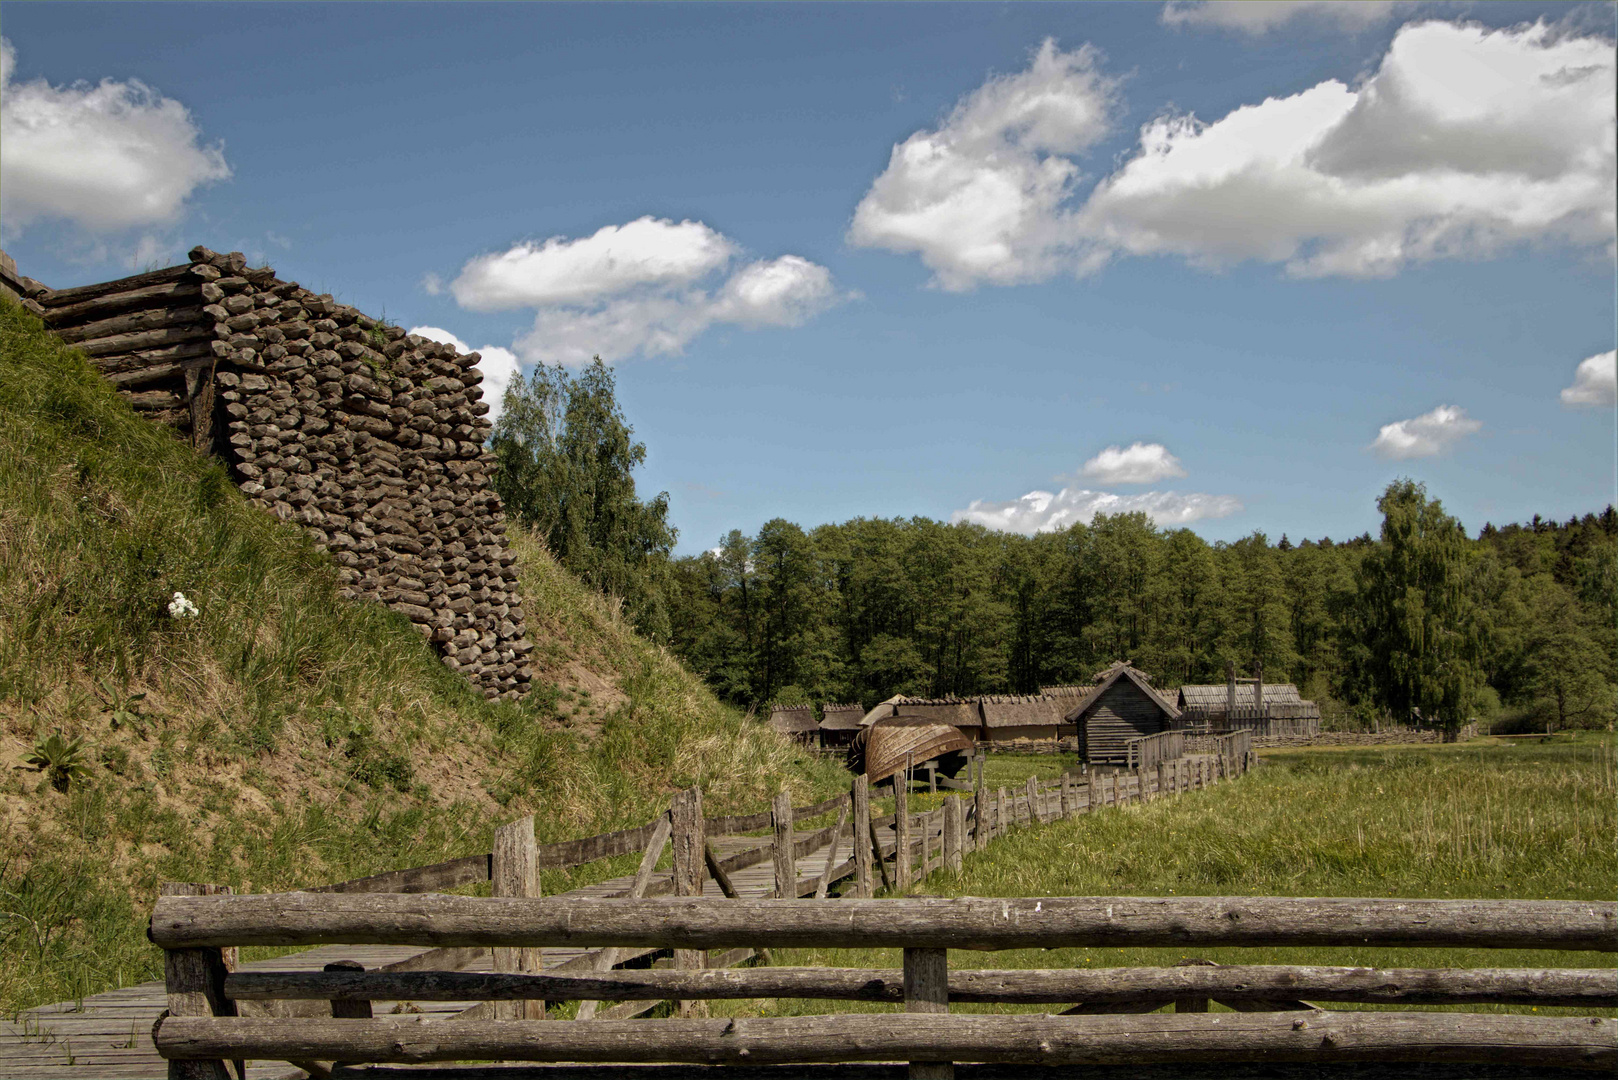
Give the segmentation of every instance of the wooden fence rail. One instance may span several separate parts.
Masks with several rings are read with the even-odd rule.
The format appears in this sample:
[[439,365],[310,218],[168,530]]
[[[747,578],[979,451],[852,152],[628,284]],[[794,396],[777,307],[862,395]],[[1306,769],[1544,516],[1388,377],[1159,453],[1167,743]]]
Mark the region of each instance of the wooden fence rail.
[[[1618,1063],[1618,1027],[1611,1018],[1415,1012],[1328,1012],[1297,998],[1380,1004],[1524,1004],[1608,1008],[1618,1005],[1618,969],[1416,970],[1208,965],[1106,971],[948,970],[947,949],[1259,945],[1447,946],[1618,951],[1618,902],[1482,901],[1217,897],[913,898],[825,901],[679,898],[661,901],[295,893],[263,896],[165,895],[157,903],[149,934],[170,956],[171,990],[194,994],[154,1029],[154,1044],[180,1075],[224,1078],[226,1062],[250,1059],[409,1063],[466,1060],[743,1064],[908,1061],[915,1076],[952,1076],[953,1061],[1070,1065],[1208,1061],[1470,1062],[1611,1071]],[[222,948],[257,944],[313,944],[331,941],[528,947],[577,944],[669,947],[699,957],[722,946],[904,949],[903,971],[794,968],[706,971],[698,964],[662,971],[597,971],[574,974],[325,971],[230,974],[218,960]],[[557,1024],[478,1020],[429,1023],[412,1016],[365,1017],[372,1000],[635,1000],[670,997],[693,1006],[675,1019]],[[696,1006],[707,1000],[776,997],[901,1002],[906,1013],[707,1020]],[[240,1018],[236,1000],[329,1000],[333,1019]],[[1071,1005],[1060,1015],[947,1015],[951,1002]],[[1209,999],[1229,1005],[1236,1013],[1207,1013]],[[1175,1015],[1147,1015],[1172,1001]]]

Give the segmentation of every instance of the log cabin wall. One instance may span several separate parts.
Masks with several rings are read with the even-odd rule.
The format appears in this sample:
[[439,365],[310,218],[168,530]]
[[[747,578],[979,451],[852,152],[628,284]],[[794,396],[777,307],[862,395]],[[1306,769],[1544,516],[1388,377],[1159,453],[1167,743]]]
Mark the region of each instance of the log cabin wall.
[[1159,733],[1166,729],[1166,719],[1161,707],[1127,679],[1117,679],[1087,710],[1079,722],[1082,753],[1086,761],[1093,763],[1122,764],[1128,761],[1128,740]]
[[83,351],[134,408],[226,462],[247,498],[283,520],[295,522],[337,560],[346,598],[378,601],[407,616],[442,657],[490,697],[515,698],[527,690],[531,677],[523,604],[499,498],[489,486],[494,461],[483,445],[491,430],[480,386],[479,355],[416,337],[276,276],[270,268],[249,268],[241,253],[218,254],[200,246],[189,253],[190,263],[99,284],[55,291],[22,276],[0,252],[0,281],[65,342]]

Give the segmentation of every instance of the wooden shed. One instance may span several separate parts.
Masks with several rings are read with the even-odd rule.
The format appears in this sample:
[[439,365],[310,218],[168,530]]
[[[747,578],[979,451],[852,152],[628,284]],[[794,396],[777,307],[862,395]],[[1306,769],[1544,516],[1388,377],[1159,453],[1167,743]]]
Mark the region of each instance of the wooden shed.
[[1181,686],[1178,697],[1178,706],[1187,725],[1217,730],[1261,726],[1271,720],[1319,721],[1320,711],[1317,703],[1302,698],[1296,686],[1290,683],[1264,683],[1261,669],[1254,678],[1237,678],[1231,665],[1224,684],[1194,684]]
[[1092,764],[1124,765],[1128,763],[1128,742],[1132,739],[1154,735],[1166,729],[1181,716],[1176,706],[1150,684],[1149,677],[1126,662],[1119,662],[1097,675],[1097,684],[1066,713],[1066,722],[1077,725],[1081,758]]
[[858,704],[824,704],[822,708],[822,719],[819,726],[821,746],[826,747],[841,747],[849,745],[862,729],[862,723],[866,710]]
[[981,698],[982,732],[980,740],[989,744],[1055,740],[1076,734],[1076,726],[1066,721],[1065,714],[1073,705],[1072,699],[1042,695],[992,695]]
[[819,733],[819,726],[815,719],[812,706],[786,707],[774,706],[767,724],[770,728],[806,745],[818,745]]

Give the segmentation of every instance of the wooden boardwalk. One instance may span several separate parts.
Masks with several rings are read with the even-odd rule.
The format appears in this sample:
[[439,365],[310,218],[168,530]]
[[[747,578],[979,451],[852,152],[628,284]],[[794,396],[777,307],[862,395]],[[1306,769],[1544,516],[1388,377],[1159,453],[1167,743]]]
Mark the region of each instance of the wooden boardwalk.
[[[151,1038],[151,1028],[168,1003],[163,982],[153,981],[88,997],[29,1009],[13,1020],[0,1020],[0,1080],[141,1080],[167,1077],[167,1064],[158,1055]],[[355,961],[370,969],[401,963],[425,951],[416,947],[335,945],[240,965],[242,971],[311,971],[335,961]],[[730,875],[739,896],[761,898],[774,894],[773,864],[768,860]],[[376,1016],[398,1011],[443,1014],[446,1020],[475,1004],[471,1002],[428,1002],[416,1003],[374,1002]],[[248,1080],[303,1077],[307,1074],[282,1062],[257,1062],[247,1069]],[[628,890],[633,879],[628,875],[571,891],[568,896],[605,897]],[[797,861],[799,879],[817,879],[832,854],[829,844]],[[756,837],[714,837],[710,842],[721,859],[766,841]],[[558,967],[595,951],[572,948],[544,949],[545,968]],[[837,846],[839,865],[851,857],[851,840],[845,835]],[[710,876],[704,881],[704,896],[723,895]],[[892,825],[880,830],[885,844],[895,843]],[[492,971],[492,959],[463,970]],[[801,838],[816,830],[797,832]],[[668,871],[657,876],[667,881]]]

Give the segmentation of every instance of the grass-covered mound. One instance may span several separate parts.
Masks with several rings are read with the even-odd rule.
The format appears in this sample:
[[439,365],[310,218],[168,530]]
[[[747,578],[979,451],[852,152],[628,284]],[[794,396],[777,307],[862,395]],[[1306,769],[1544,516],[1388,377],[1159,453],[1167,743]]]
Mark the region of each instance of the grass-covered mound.
[[[700,782],[715,812],[757,808],[784,785],[805,801],[842,784],[837,767],[808,760],[779,737],[724,706],[664,651],[634,635],[608,601],[582,588],[532,543],[516,537],[543,681],[521,705],[489,703],[438,661],[407,620],[380,607],[339,601],[333,565],[297,530],[248,505],[220,466],[135,414],[87,364],[16,305],[0,300],[0,1007],[8,1011],[158,976],[161,956],[144,941],[144,911],[161,880],[214,881],[260,891],[311,885],[486,850],[494,826],[531,811],[544,840],[643,822],[678,788]],[[169,613],[175,591],[195,605],[195,617]],[[547,876],[547,892],[569,886],[561,874]]]

